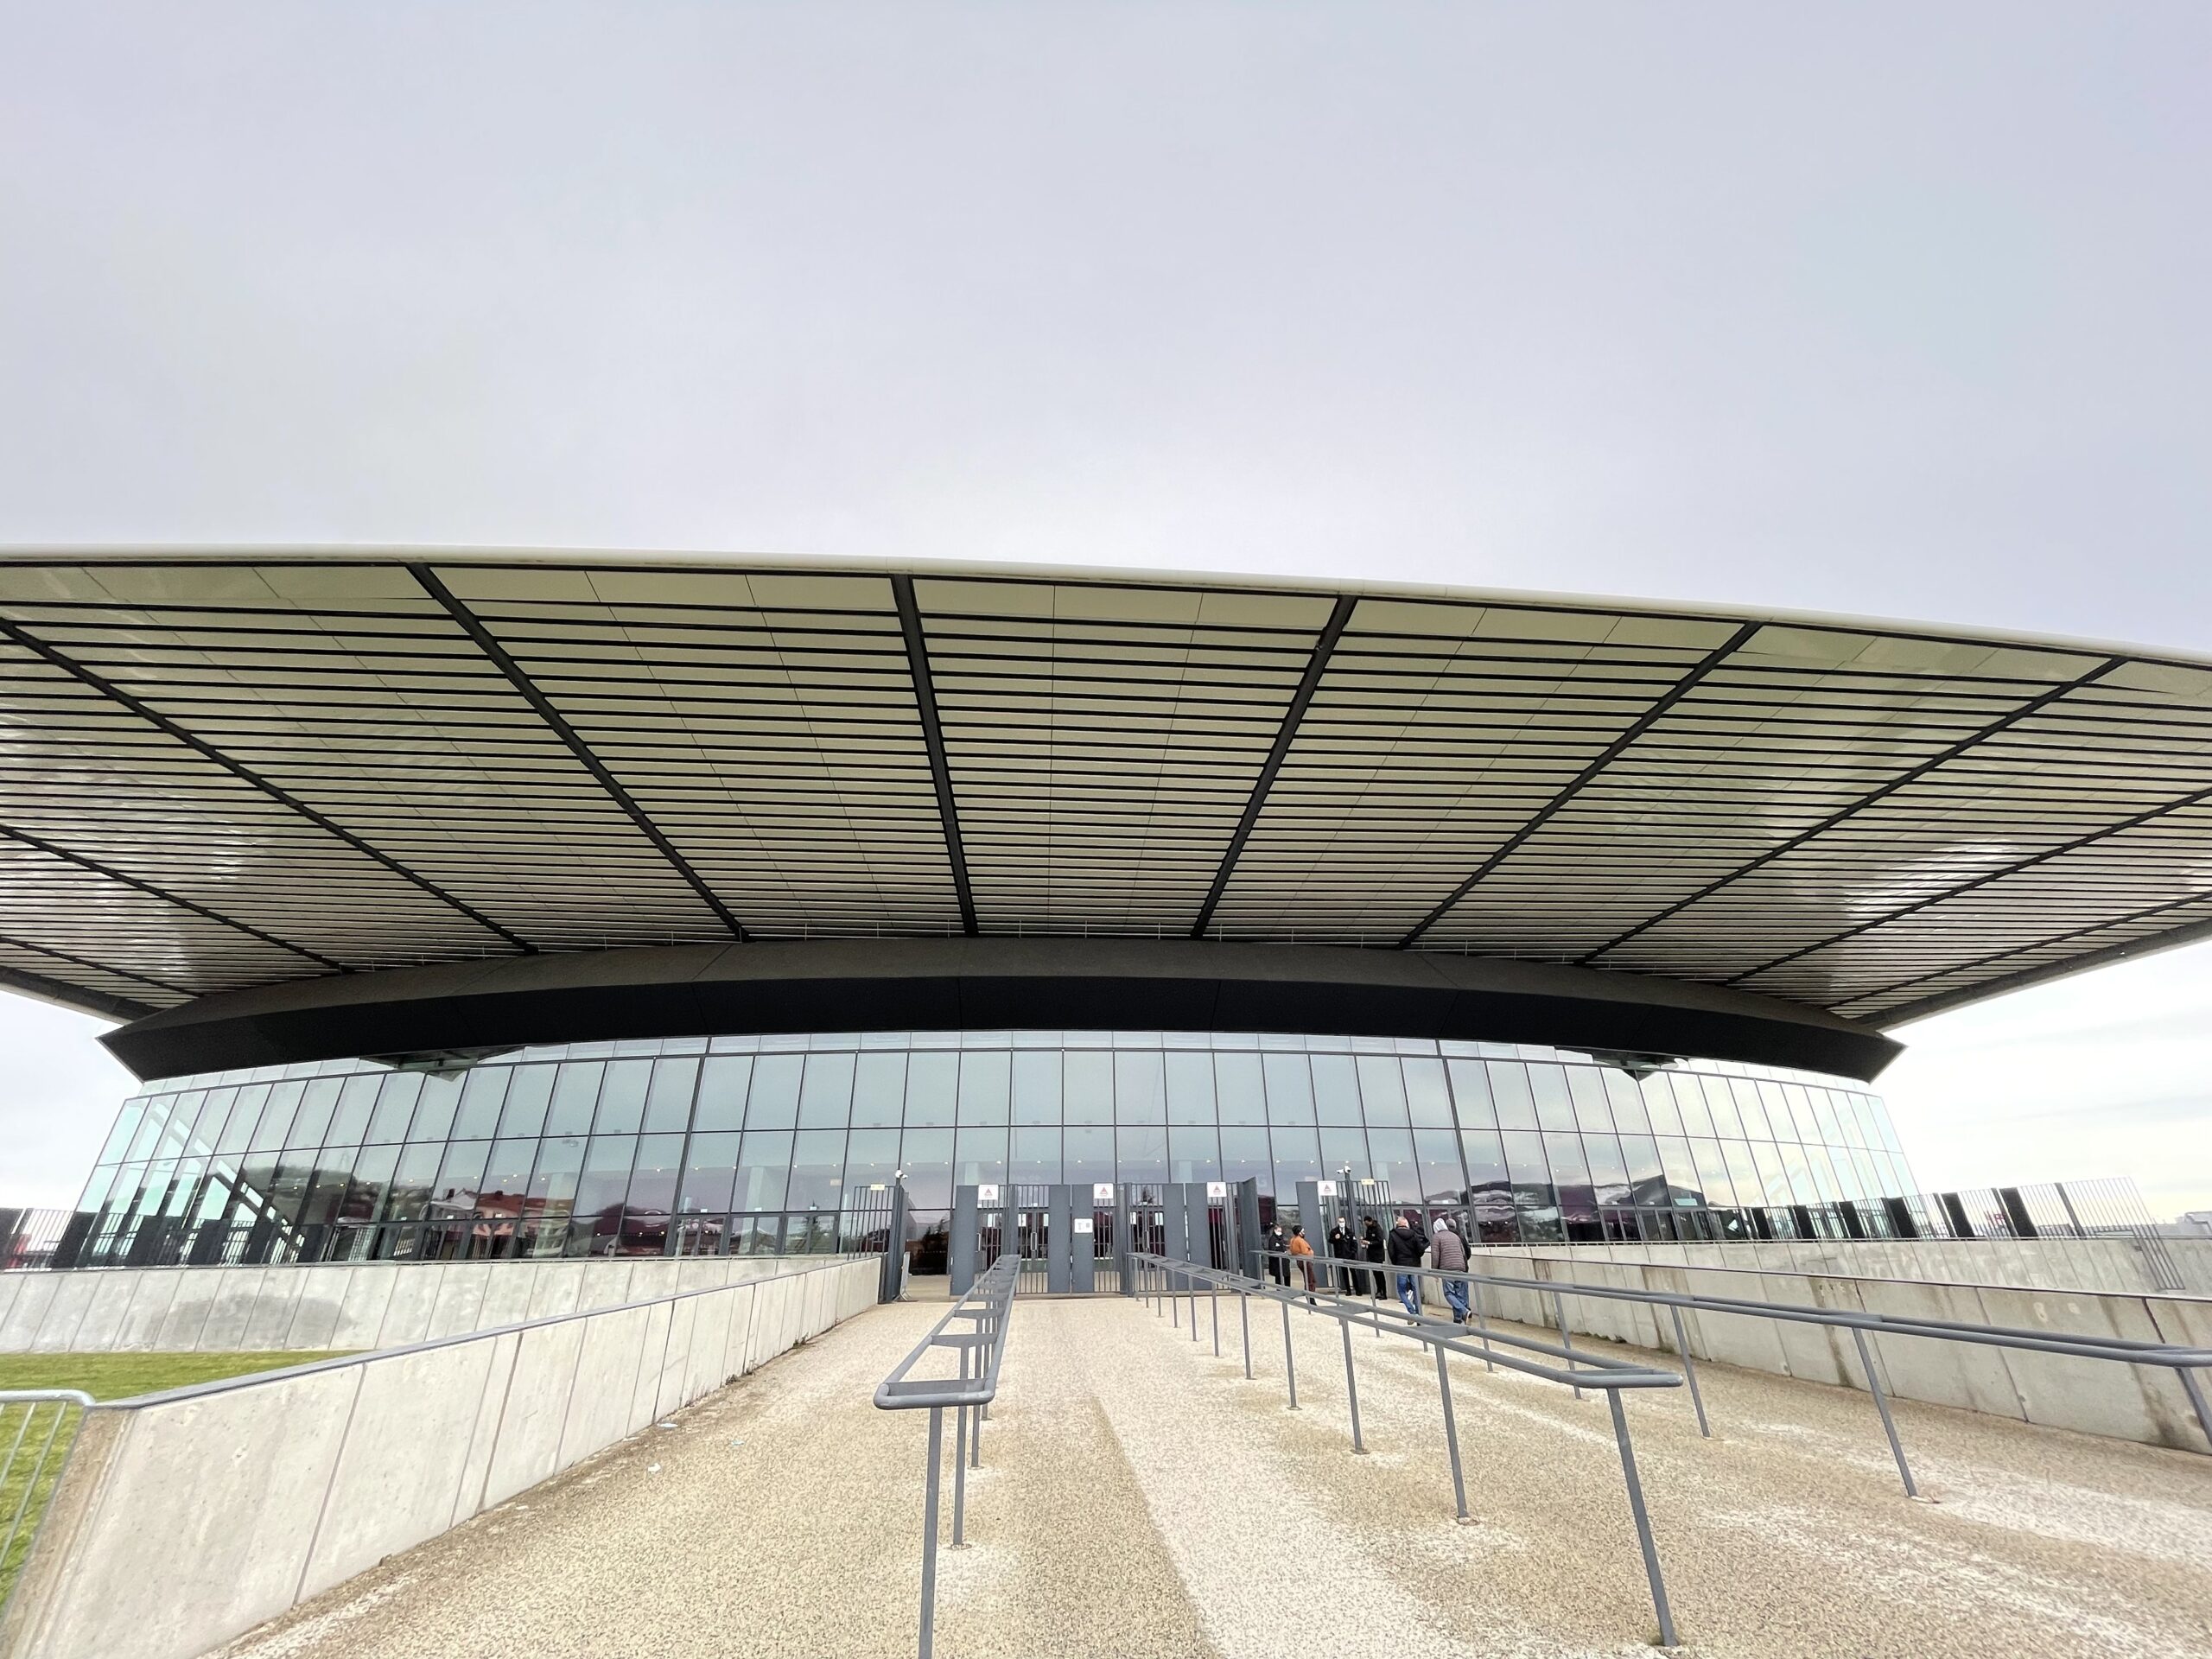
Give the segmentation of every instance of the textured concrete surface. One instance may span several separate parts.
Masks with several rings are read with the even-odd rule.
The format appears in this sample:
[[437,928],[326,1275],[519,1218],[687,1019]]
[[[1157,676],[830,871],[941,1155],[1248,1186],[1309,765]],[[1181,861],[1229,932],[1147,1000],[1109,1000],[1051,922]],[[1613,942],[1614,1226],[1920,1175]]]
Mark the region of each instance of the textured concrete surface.
[[[1285,1411],[1280,1315],[1254,1309],[1255,1381],[1243,1379],[1234,1302],[1224,1304],[1222,1357],[1135,1303],[1102,1298],[1019,1303],[1001,1394],[969,1491],[969,1548],[940,1554],[939,1653],[957,1656],[1571,1655],[1647,1653],[1655,1630],[1603,1402],[1455,1359],[1452,1382],[1475,1524],[1453,1523],[1433,1363],[1402,1341],[1355,1336],[1368,1457],[1348,1450],[1342,1351],[1333,1325],[1294,1317],[1301,1410]],[[2202,1458],[1908,1403],[1898,1423],[1931,1503],[1905,1500],[1864,1394],[1709,1366],[1700,1370],[1719,1438],[1699,1440],[1686,1391],[1631,1399],[1629,1414],[1678,1624],[1693,1651],[1727,1656],[2212,1655],[2212,1463]],[[942,1308],[917,1303],[869,1312],[622,1446],[327,1593],[225,1650],[226,1659],[352,1659],[521,1651],[548,1658],[624,1650],[894,1656],[913,1651],[925,1418],[872,1409],[872,1387]]]

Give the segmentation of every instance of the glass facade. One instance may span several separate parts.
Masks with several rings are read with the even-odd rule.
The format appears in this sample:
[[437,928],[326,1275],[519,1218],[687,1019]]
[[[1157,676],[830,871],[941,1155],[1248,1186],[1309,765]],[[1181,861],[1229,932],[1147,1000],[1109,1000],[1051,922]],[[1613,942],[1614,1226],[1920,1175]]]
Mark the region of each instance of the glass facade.
[[340,1061],[172,1080],[124,1103],[79,1205],[86,1225],[79,1263],[795,1251],[837,1248],[855,1213],[897,1178],[907,1185],[917,1269],[936,1267],[956,1184],[1255,1179],[1265,1203],[1292,1206],[1301,1179],[1372,1180],[1393,1202],[1464,1209],[1487,1242],[1848,1236],[1907,1230],[1900,1196],[1916,1190],[1882,1102],[1854,1083],[1773,1068],[1690,1060],[1641,1075],[1571,1051],[1505,1044],[1211,1033],[1014,1031],[672,1039],[526,1049],[442,1074]]

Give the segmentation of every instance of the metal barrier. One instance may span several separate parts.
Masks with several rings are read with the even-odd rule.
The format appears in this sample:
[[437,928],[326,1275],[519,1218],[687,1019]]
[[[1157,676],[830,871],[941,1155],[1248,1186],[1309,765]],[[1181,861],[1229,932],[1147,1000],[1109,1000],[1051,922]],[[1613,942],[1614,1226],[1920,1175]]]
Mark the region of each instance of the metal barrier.
[[[1607,1398],[1630,1506],[1662,1644],[1674,1646],[1676,1636],[1620,1395],[1624,1389],[1680,1387],[1684,1379],[1663,1369],[1609,1359],[1510,1332],[1487,1332],[1476,1338],[1453,1322],[1396,1311],[1387,1326],[1380,1306],[1346,1301],[1332,1292],[1328,1302],[1318,1300],[1318,1287],[1284,1284],[1155,1255],[1133,1255],[1138,1284],[1133,1291],[1181,1325],[1180,1303],[1188,1300],[1191,1338],[1198,1339],[1198,1295],[1204,1286],[1213,1315],[1213,1351],[1220,1354],[1219,1294],[1225,1291],[1239,1296],[1245,1375],[1250,1377],[1249,1298],[1275,1301],[1281,1306],[1289,1410],[1298,1409],[1290,1314],[1294,1305],[1338,1322],[1342,1338],[1352,1451],[1364,1456],[1351,1330],[1356,1325],[1405,1335],[1430,1348],[1435,1358],[1442,1418],[1459,1521],[1470,1520],[1446,1360],[1453,1353],[1548,1381],[1602,1391]],[[1262,1251],[1260,1255],[1311,1267],[1318,1259]],[[1528,1354],[1567,1359],[1565,1370]]]
[[[989,1268],[875,1389],[874,1405],[885,1410],[926,1409],[930,1412],[918,1643],[920,1659],[931,1659],[934,1634],[934,1599],[944,1414],[948,1408],[957,1410],[953,1547],[964,1547],[964,1473],[971,1460],[980,1468],[981,1425],[995,1395],[1012,1305],[1022,1265],[1020,1257],[1009,1253]],[[957,1355],[956,1376],[913,1379],[909,1373],[929,1355],[949,1349]]]
[[[8,1441],[4,1458],[0,1458],[0,1502],[9,1515],[4,1542],[0,1542],[0,1608],[4,1608],[23,1562],[28,1557],[48,1504],[65,1468],[86,1409],[94,1403],[91,1394],[72,1389],[0,1390],[0,1435]],[[35,1457],[27,1454],[26,1447],[36,1446]]]
[[1476,1287],[1550,1294],[1562,1342],[1572,1347],[1562,1302],[1569,1295],[1667,1307],[1670,1312],[1677,1353],[1683,1362],[1701,1434],[1711,1435],[1681,1317],[1682,1310],[1849,1329],[1907,1497],[1919,1496],[1868,1341],[1869,1334],[1916,1338],[2167,1369],[2175,1372],[2211,1446],[2212,1409],[2196,1371],[2212,1367],[2212,1351],[2129,1338],[2075,1336],[2013,1328],[1673,1292],[1597,1286],[1427,1268],[1392,1267],[1386,1271],[1420,1279],[1458,1281]]

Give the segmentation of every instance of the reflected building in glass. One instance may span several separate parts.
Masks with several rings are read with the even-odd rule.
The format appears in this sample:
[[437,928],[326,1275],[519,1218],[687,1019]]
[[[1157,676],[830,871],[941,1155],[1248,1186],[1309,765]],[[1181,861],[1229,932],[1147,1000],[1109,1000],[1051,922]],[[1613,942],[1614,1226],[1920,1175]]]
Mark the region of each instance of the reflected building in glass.
[[1394,1205],[1457,1211],[1485,1242],[1883,1236],[1916,1230],[1914,1185],[1882,1103],[1860,1084],[1775,1067],[1691,1060],[1654,1068],[1547,1047],[1415,1039],[1142,1032],[1017,1031],[658,1039],[531,1048],[443,1071],[342,1060],[178,1079],[124,1104],[80,1202],[81,1264],[822,1251],[849,1243],[866,1196],[905,1181],[916,1269],[940,1265],[945,1219],[955,1185],[1255,1180],[1264,1204],[1292,1210],[1299,1180],[1338,1178]]

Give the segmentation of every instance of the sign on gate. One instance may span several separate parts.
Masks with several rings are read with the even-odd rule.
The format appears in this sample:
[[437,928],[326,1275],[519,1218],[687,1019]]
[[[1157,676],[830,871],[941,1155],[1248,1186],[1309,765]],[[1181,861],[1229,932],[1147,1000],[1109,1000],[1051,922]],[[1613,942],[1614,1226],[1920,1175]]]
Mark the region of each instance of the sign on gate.
[[1325,1198],[1338,1197],[1338,1186],[1334,1181],[1324,1179],[1317,1183],[1319,1196]]
[[1096,1183],[1093,1186],[1093,1202],[1096,1206],[1112,1207],[1116,1201],[1116,1189],[1112,1183]]
[[1093,1234],[1093,1221],[1089,1217],[1077,1217],[1071,1223],[1072,1232],[1077,1235],[1090,1236]]
[[1226,1182],[1211,1181],[1206,1184],[1206,1196],[1209,1200],[1224,1199],[1228,1196],[1228,1187]]
[[977,1186],[977,1200],[979,1205],[995,1205],[1000,1202],[1000,1188],[997,1185],[983,1184]]

